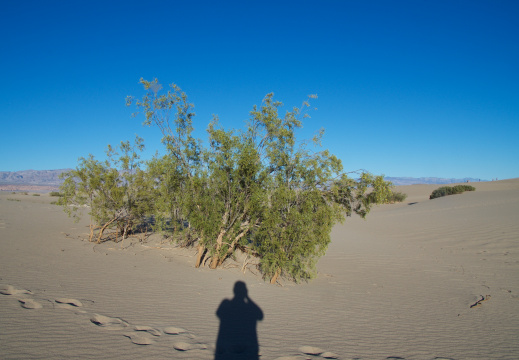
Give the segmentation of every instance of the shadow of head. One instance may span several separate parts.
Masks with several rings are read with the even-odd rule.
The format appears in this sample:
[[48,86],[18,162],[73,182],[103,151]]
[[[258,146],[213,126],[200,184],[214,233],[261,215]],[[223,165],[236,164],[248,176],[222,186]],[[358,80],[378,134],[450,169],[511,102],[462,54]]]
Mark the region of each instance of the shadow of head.
[[248,297],[248,291],[245,283],[241,281],[237,281],[234,286],[234,295],[236,299],[244,299]]

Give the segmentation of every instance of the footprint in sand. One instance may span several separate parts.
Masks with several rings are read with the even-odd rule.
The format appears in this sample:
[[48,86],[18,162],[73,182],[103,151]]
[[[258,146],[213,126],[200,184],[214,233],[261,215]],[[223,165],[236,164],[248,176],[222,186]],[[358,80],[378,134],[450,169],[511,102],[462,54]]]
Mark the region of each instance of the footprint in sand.
[[[173,343],[173,348],[179,351],[200,350],[204,350],[209,349],[207,345],[199,342],[191,343],[186,342],[182,341],[177,341]],[[164,334],[171,335],[180,335],[187,336],[192,339],[196,341],[197,336],[188,332],[188,331],[182,328],[170,326],[163,328]]]
[[[302,357],[303,356],[283,356],[275,359],[276,360],[297,360],[310,359],[306,356]],[[326,359],[339,359],[338,355],[335,354],[330,352],[325,352],[320,355],[320,356]]]
[[90,321],[96,325],[104,328],[110,330],[119,330],[128,327],[129,325],[126,321],[122,320],[123,319],[108,317],[103,315],[96,314],[92,314],[94,315],[90,318]]
[[38,309],[42,308],[42,305],[39,303],[31,299],[19,299],[18,301],[20,302],[22,307],[28,309]]
[[[324,350],[317,347],[309,346],[303,346],[298,349],[301,353],[302,353],[306,355],[319,356],[326,359],[337,359],[339,358],[337,354],[328,351],[324,351]],[[286,360],[287,360],[291,359],[290,358],[289,356]]]
[[153,328],[149,326],[143,326],[138,325],[134,326],[134,328],[135,331],[140,331],[147,332],[152,335],[155,336],[161,336],[161,333],[159,329]]
[[57,308],[70,310],[75,312],[77,314],[86,314],[86,311],[77,309],[82,306],[84,305],[79,301],[79,300],[66,298],[59,298],[55,299],[56,304],[55,304]]
[[28,294],[32,294],[32,292],[28,290],[20,289],[16,289],[14,286],[10,285],[0,285],[0,294],[7,295],[11,295]]
[[129,338],[132,342],[133,343],[139,345],[149,345],[154,344],[154,341],[152,340],[148,337],[140,334],[132,333],[127,333],[123,334],[123,335]]
[[[150,336],[148,334],[157,337],[162,335],[161,330],[148,326],[137,325],[132,328],[136,331],[133,333],[124,333],[123,335],[129,338],[134,344],[143,345],[150,345],[155,343]],[[201,350],[205,350],[209,347],[205,344],[201,343],[191,343],[183,341],[177,341],[173,343],[173,348],[178,351]],[[173,327],[167,327],[163,329],[163,333],[170,335],[179,335],[184,334],[193,337],[192,335],[188,333],[185,329]],[[136,332],[144,332],[149,333],[147,334],[140,334]],[[99,317],[97,320],[100,321]]]
[[[196,339],[195,335],[191,334],[185,329],[171,326],[163,328],[161,333],[161,330],[150,326],[140,325],[136,325],[132,327],[135,332],[124,333],[123,335],[129,338],[134,344],[143,345],[150,345],[155,343],[150,336],[159,337],[163,333],[169,335],[182,335],[187,336],[192,339]],[[130,327],[129,323],[119,318],[96,314],[91,314],[90,321],[94,324],[108,330],[120,330]],[[173,348],[178,351],[201,350],[209,349],[207,345],[199,342],[192,343],[181,341],[173,342]],[[70,298],[55,298],[54,301],[61,308],[65,308],[73,310],[83,306],[82,302],[76,299]],[[8,295],[33,294],[30,290],[18,289],[11,285],[0,285],[0,294]],[[43,306],[35,300],[23,298],[18,300],[25,309],[39,309]],[[76,310],[84,313],[86,311]]]
[[325,352],[321,349],[316,347],[308,346],[303,346],[298,349],[303,354],[318,356]]
[[196,344],[189,343],[185,342],[182,342],[178,341],[180,342],[175,342],[172,347],[178,351],[187,351],[196,349],[200,350],[204,350],[207,349],[207,345],[198,343]]
[[56,297],[55,302],[60,304],[71,305],[75,307],[80,307],[84,305],[79,301],[79,300],[67,298],[57,298]]
[[337,354],[330,352],[325,352],[320,355],[320,356],[326,359],[337,359],[339,358]]
[[164,333],[170,335],[176,335],[188,333],[187,332],[186,330],[181,328],[175,327],[169,326],[171,327],[165,327],[163,330]]

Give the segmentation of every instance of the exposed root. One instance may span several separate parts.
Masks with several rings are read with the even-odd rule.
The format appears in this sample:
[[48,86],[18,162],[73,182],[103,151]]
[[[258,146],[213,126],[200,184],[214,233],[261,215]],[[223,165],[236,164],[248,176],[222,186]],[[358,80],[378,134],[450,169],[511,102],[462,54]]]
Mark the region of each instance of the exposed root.
[[470,308],[476,307],[480,305],[481,305],[481,303],[489,299],[490,299],[491,296],[489,295],[484,295],[486,296],[480,295],[480,299],[471,305],[470,304]]

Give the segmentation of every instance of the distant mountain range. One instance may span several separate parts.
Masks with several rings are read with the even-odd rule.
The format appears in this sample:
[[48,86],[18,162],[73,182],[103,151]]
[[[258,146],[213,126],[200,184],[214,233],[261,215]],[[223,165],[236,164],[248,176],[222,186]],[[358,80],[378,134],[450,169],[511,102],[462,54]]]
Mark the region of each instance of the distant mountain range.
[[[10,172],[0,171],[0,185],[23,185],[46,186],[51,186],[55,187],[60,185],[62,181],[59,177],[61,173],[71,170],[69,169],[59,169],[57,170],[29,170]],[[457,179],[451,178],[421,177],[422,178],[404,177],[386,177],[385,179],[392,182],[395,185],[428,184],[444,184],[470,182],[487,181],[482,179],[468,178]]]
[[71,170],[69,169],[60,169],[56,170],[29,170],[10,172],[0,171],[0,185],[25,185],[48,186],[59,186],[63,181],[59,179],[59,175],[64,172]]

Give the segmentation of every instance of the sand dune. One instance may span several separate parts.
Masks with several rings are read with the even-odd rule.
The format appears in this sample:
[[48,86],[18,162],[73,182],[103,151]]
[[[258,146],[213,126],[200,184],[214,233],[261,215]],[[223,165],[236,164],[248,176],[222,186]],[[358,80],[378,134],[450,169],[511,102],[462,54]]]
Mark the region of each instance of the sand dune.
[[[218,270],[194,269],[194,251],[177,248],[155,236],[143,244],[138,237],[121,243],[93,244],[83,240],[88,231],[86,219],[75,225],[46,194],[40,196],[0,193],[0,359],[100,358],[121,359],[213,359],[220,324],[216,312],[223,300],[232,298],[236,281],[246,282],[249,297],[261,310],[264,318],[256,324],[261,359],[405,359],[409,360],[450,359],[519,359],[519,179],[502,181],[473,183],[477,191],[430,200],[428,195],[440,185],[414,185],[397,187],[409,195],[404,203],[377,207],[366,219],[350,218],[333,229],[329,251],[318,263],[319,276],[309,284],[296,285],[285,281],[282,286],[270,285],[253,272],[241,273],[239,266]],[[246,358],[246,346],[223,358]]]

